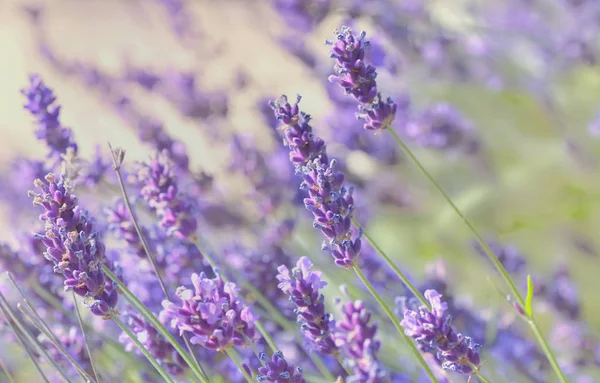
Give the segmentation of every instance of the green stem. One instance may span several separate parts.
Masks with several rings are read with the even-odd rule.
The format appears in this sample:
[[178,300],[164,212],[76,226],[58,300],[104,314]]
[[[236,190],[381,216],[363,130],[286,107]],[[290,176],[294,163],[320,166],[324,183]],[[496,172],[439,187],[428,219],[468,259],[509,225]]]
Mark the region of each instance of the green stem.
[[230,348],[226,348],[225,351],[230,358],[236,365],[238,368],[242,373],[246,379],[248,383],[254,383],[251,376],[249,376],[247,372],[239,361],[234,351]]
[[185,351],[173,336],[160,322],[140,300],[130,291],[127,288],[114,274],[106,265],[102,265],[102,269],[109,278],[117,284],[121,292],[130,303],[139,310],[139,311],[149,323],[151,323],[158,332],[161,333],[182,357],[199,380],[204,383],[208,383],[207,379],[202,372],[195,364],[192,357],[188,354]]
[[277,351],[277,347],[274,342],[272,338],[271,338],[261,322],[257,321],[255,325],[273,352]]
[[85,347],[90,363],[91,368],[96,382],[101,383],[100,382],[93,358],[89,345],[89,342],[86,333],[84,324],[78,306],[78,304],[75,293],[76,292],[72,291],[73,304],[74,304],[76,315],[78,319],[78,322],[80,326]]
[[[483,239],[474,227],[461,211],[454,203],[429,172],[425,168],[394,130],[387,129],[393,137],[396,142],[419,169],[434,186],[465,224],[474,236],[506,283],[517,302],[523,310],[525,307],[525,302],[508,273],[489,246]],[[569,383],[557,362],[553,353],[548,346],[532,316],[523,315],[528,322],[533,331],[536,338],[559,379],[563,383]]]
[[9,371],[3,361],[0,358],[0,367],[2,370],[7,379],[8,379],[9,383],[15,383]]
[[[371,245],[377,252],[383,258],[387,264],[394,272],[403,283],[421,303],[429,309],[431,309],[431,305],[423,296],[419,291],[408,279],[389,257],[368,234],[363,230],[363,235]],[[354,225],[358,228],[362,229],[360,224],[355,217],[351,217],[352,221]]]
[[140,350],[148,360],[165,380],[166,382],[171,383],[175,383],[166,371],[162,367],[158,362],[150,353],[141,343],[137,338],[137,336],[120,320],[116,314],[112,314],[111,318],[128,336],[135,344]]
[[401,335],[403,339],[419,362],[433,383],[438,383],[437,379],[420,352],[413,341],[405,333],[402,327],[392,311],[382,298],[377,292],[373,285],[369,281],[362,271],[358,266],[354,265],[353,268],[358,277],[369,291],[385,312]]

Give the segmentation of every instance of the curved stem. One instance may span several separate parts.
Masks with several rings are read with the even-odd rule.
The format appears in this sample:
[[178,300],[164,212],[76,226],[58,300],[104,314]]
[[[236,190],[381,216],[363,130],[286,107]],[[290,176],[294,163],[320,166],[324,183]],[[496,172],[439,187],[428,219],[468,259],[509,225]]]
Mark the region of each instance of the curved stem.
[[111,318],[128,336],[136,345],[148,360],[165,380],[166,382],[171,383],[175,383],[166,371],[162,367],[158,362],[150,353],[141,343],[137,338],[137,337],[114,313]]
[[358,266],[354,265],[353,268],[356,274],[385,312],[396,328],[400,333],[403,339],[419,362],[433,383],[438,383],[437,379],[415,344],[405,333],[402,327],[392,311],[382,298],[377,292],[373,285],[369,281],[362,271]]
[[[483,239],[474,227],[461,211],[454,203],[429,172],[425,168],[394,130],[387,129],[393,137],[396,142],[443,197],[465,224],[474,236],[498,271],[508,286],[512,294],[521,308],[525,309],[525,301],[504,267],[487,243]],[[528,322],[533,331],[536,338],[553,368],[561,383],[569,383],[557,362],[553,353],[550,349],[531,315],[523,315]]]
[[143,316],[159,333],[167,339],[167,340],[181,356],[200,381],[204,383],[208,383],[207,379],[204,375],[201,370],[199,370],[194,362],[192,357],[188,354],[184,350],[174,337],[160,322],[140,300],[122,283],[106,265],[102,265],[102,269],[107,276],[118,285],[120,291],[125,297]]
[[224,350],[230,358],[236,365],[238,368],[242,373],[246,379],[248,383],[253,383],[252,377],[248,375],[247,371],[245,369],[238,359],[233,350],[229,348],[228,348]]

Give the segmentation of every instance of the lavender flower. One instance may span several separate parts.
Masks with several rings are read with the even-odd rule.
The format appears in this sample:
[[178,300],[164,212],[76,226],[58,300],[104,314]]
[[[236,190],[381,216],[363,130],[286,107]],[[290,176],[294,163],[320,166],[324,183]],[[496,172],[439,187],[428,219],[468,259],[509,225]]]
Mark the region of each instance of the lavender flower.
[[337,265],[348,268],[352,266],[359,254],[361,246],[361,231],[356,232],[351,229],[354,204],[352,196],[353,189],[344,187],[344,174],[336,171],[336,160],[328,162],[324,141],[314,135],[309,124],[310,116],[299,111],[298,105],[300,95],[294,105],[290,105],[285,95],[271,103],[275,116],[285,124],[285,140],[290,150],[290,160],[296,167],[296,171],[304,176],[301,188],[308,191],[309,198],[304,199],[305,208],[313,213],[314,219],[313,226],[320,229],[327,239],[322,245],[322,249],[329,251],[334,258]]
[[[527,262],[523,254],[519,251],[517,247],[510,245],[503,245],[497,242],[488,239],[486,242],[508,273],[515,275],[518,275],[526,266]],[[487,255],[478,241],[474,240],[472,243],[472,247],[476,250],[479,255],[489,260]]]
[[294,368],[294,366],[289,364],[285,359],[281,351],[276,351],[270,360],[265,353],[259,353],[259,360],[265,365],[257,370],[260,374],[257,378],[258,382],[283,383],[306,383],[305,379],[302,376],[302,369],[299,367]]
[[186,195],[178,192],[178,186],[172,163],[166,151],[154,154],[148,162],[141,164],[137,174],[137,182],[140,188],[140,193],[143,198],[151,209],[155,211],[159,217],[161,225],[171,234],[180,239],[186,239],[193,240],[197,227],[197,223],[196,219],[193,215],[194,210],[193,206]]
[[33,184],[42,191],[39,195],[31,191],[34,205],[41,206],[44,211],[40,216],[40,220],[44,221],[46,231],[44,235],[39,237],[46,247],[45,258],[54,263],[54,272],[62,274],[65,278],[64,282],[65,290],[72,290],[78,295],[84,297],[84,304],[89,307],[92,313],[107,319],[116,311],[115,307],[118,299],[117,287],[106,276],[102,270],[102,264],[110,265],[105,257],[105,247],[94,228],[94,221],[78,204],[76,197],[71,194],[66,187],[64,173],[57,182],[55,176],[50,173],[45,177],[45,181],[38,179]]
[[473,372],[473,367],[478,368],[480,364],[480,358],[478,350],[481,346],[473,342],[472,339],[456,332],[451,326],[451,317],[445,314],[448,305],[441,300],[441,295],[434,290],[428,290],[424,294],[432,307],[430,311],[426,306],[419,307],[418,311],[406,310],[401,324],[405,329],[406,335],[413,337],[418,342],[438,351],[438,357],[442,362],[442,367],[463,374],[469,374]]
[[50,150],[49,156],[60,158],[60,155],[66,153],[69,147],[77,151],[77,146],[73,139],[71,129],[62,126],[60,122],[60,106],[55,104],[56,97],[53,91],[47,87],[39,75],[33,74],[29,76],[30,82],[30,87],[21,91],[26,97],[27,101],[24,107],[27,110],[36,118],[38,125],[38,129],[36,133],[37,138],[41,140],[45,140],[46,144]]
[[277,279],[280,281],[279,288],[288,295],[290,300],[296,307],[297,318],[307,346],[311,349],[326,355],[337,355],[339,351],[338,347],[335,345],[332,332],[335,326],[335,322],[329,313],[325,313],[324,296],[318,292],[327,284],[321,280],[322,274],[318,271],[312,271],[312,262],[306,257],[301,257],[298,261],[296,265],[291,271],[284,265],[278,267]]
[[380,342],[375,339],[377,328],[376,324],[369,324],[371,318],[371,314],[365,307],[363,301],[356,301],[347,303],[342,309],[343,315],[343,320],[336,322],[336,328],[334,337],[335,343],[348,357],[344,362],[353,370],[353,375],[345,381],[349,383],[353,382],[360,383],[379,383],[387,376],[387,372],[382,367],[377,359],[376,355],[380,348]]
[[311,30],[325,18],[329,12],[331,5],[331,0],[276,0],[274,3],[275,8],[284,20],[287,25],[301,32],[308,32]]
[[163,309],[162,316],[171,320],[171,327],[179,329],[180,335],[190,331],[192,335],[190,340],[192,344],[199,344],[208,349],[220,351],[233,346],[243,346],[254,341],[256,335],[255,330],[255,323],[258,319],[251,309],[245,305],[239,294],[239,290],[233,282],[225,282],[218,276],[211,279],[207,278],[205,273],[191,275],[191,279],[194,290],[187,289],[182,286],[178,288],[176,294],[182,302],[181,307],[167,300],[162,301]]

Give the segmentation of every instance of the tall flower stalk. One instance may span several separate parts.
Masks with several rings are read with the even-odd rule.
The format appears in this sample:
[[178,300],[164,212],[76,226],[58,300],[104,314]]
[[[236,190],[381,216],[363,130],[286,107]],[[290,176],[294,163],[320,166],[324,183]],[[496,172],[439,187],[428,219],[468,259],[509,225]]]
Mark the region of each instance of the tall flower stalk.
[[369,130],[389,132],[400,147],[425,176],[434,186],[470,230],[503,278],[517,302],[523,317],[529,325],[558,377],[562,383],[567,383],[566,378],[534,319],[532,311],[525,312],[526,303],[513,281],[495,254],[470,222],[455,204],[439,184],[426,169],[400,137],[391,127],[394,120],[397,107],[390,97],[384,103],[381,96],[378,92],[376,79],[377,75],[375,67],[364,61],[365,49],[369,45],[364,31],[359,35],[355,35],[351,28],[343,26],[340,31],[336,31],[336,41],[326,41],[332,47],[330,53],[332,58],[336,60],[335,67],[335,75],[330,76],[330,81],[338,83],[348,95],[352,95],[358,103],[359,116],[365,120],[364,129]]

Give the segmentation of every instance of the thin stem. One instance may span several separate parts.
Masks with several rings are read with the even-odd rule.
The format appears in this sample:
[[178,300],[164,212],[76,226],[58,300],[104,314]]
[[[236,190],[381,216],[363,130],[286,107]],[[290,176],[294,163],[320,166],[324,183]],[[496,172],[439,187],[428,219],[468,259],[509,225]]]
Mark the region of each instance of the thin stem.
[[12,321],[8,317],[4,309],[3,305],[0,304],[0,310],[6,316],[6,321],[9,325],[13,331],[18,341],[25,350],[33,364],[40,374],[43,380],[47,383],[49,383],[49,381],[42,370],[37,361],[36,358],[28,347],[19,330],[14,326]]
[[369,281],[362,271],[358,266],[354,265],[353,268],[359,278],[385,312],[396,328],[400,333],[403,339],[419,362],[433,383],[438,383],[437,379],[420,352],[412,340],[405,333],[402,327],[392,311],[382,298],[377,292],[373,285]]
[[121,292],[130,303],[139,310],[146,320],[152,324],[157,331],[160,332],[182,357],[200,381],[204,383],[208,383],[207,379],[204,375],[201,370],[198,369],[193,360],[185,351],[173,336],[160,322],[140,300],[122,283],[106,265],[102,265],[102,269],[109,278],[117,284]]
[[79,365],[64,348],[58,339],[54,335],[51,329],[44,321],[30,303],[23,291],[15,280],[10,272],[6,272],[7,277],[13,286],[17,291],[21,297],[26,307],[30,312],[26,312],[22,307],[20,303],[17,306],[29,319],[40,332],[44,333],[53,344],[74,367],[84,380],[88,381],[93,381],[92,377],[87,372],[84,368]]
[[[123,149],[118,148],[114,150],[109,142],[109,146],[113,157],[113,168],[116,172],[122,196],[125,204],[128,211],[137,234],[141,242],[143,248],[150,262],[154,272],[158,280],[160,286],[165,296],[168,300],[172,300],[161,275],[155,258],[153,254],[142,230],[138,223],[128,196],[121,172],[121,165],[124,159],[125,153]],[[203,375],[206,379],[206,375],[201,365],[195,355],[187,334],[183,334],[183,340],[197,368],[201,371]]]
[[76,314],[79,323],[83,338],[84,343],[86,350],[95,379],[96,382],[101,383],[98,375],[90,348],[81,314],[78,307],[78,303],[74,291],[72,291],[72,296]]
[[[403,283],[421,303],[429,309],[431,309],[431,306],[427,300],[423,296],[419,291],[408,279],[383,250],[372,238],[368,233],[363,230],[363,235],[371,245],[377,252],[385,261]],[[352,217],[351,219],[354,225],[358,228],[362,228],[362,227],[355,217]]]
[[277,348],[272,338],[271,338],[261,322],[257,322],[255,325],[273,352],[277,351]]
[[48,361],[59,373],[66,382],[70,382],[70,380],[59,367],[53,359],[52,359],[44,348],[35,337],[32,336],[19,321],[8,304],[8,303],[2,293],[0,293],[0,310],[2,311],[13,331],[20,340],[42,375],[48,381],[35,361],[35,357],[31,354],[26,345],[26,344],[19,334],[23,335],[36,349],[39,354],[44,356]]
[[5,376],[6,376],[10,383],[15,383],[8,369],[2,360],[0,358],[0,367],[2,370]]
[[166,382],[171,383],[175,383],[166,371],[162,367],[158,362],[142,344],[137,338],[137,336],[119,319],[117,315],[113,314],[111,318],[128,336],[135,344],[140,350],[148,360],[165,380]]
[[[506,270],[493,251],[462,212],[454,203],[429,172],[425,168],[394,130],[387,129],[397,143],[419,169],[434,186],[465,224],[474,236],[506,283],[517,302],[521,308],[525,309],[525,302],[519,291]],[[534,333],[537,340],[559,379],[563,383],[568,383],[567,379],[562,371],[539,329],[531,316],[524,315],[523,317],[527,320]]]
[[348,375],[352,375],[352,371],[344,365],[343,361],[339,353],[335,356],[335,358],[340,366]]
[[230,358],[236,365],[238,368],[242,373],[246,379],[248,383],[254,383],[251,376],[250,376],[242,365],[239,361],[232,348],[226,348],[225,351]]

